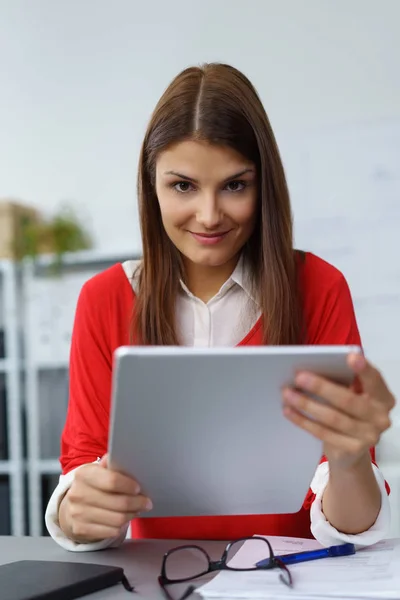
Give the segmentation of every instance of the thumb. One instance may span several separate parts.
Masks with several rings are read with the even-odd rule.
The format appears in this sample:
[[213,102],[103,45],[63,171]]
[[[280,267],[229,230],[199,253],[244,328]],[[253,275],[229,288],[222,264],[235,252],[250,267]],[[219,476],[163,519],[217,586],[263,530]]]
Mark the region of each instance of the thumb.
[[359,354],[350,354],[348,358],[349,365],[353,370],[356,376],[354,384],[356,392],[359,388],[360,389],[374,398],[381,401],[391,409],[394,405],[394,398],[387,386],[386,383],[381,374],[370,362],[366,360],[364,356]]
[[99,466],[104,468],[108,468],[108,454],[104,454],[101,459],[98,463]]

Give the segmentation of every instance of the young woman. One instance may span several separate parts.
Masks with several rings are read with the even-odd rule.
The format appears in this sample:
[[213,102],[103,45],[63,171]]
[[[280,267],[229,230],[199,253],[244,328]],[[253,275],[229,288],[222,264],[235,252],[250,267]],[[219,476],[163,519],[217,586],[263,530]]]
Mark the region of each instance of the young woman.
[[[143,496],[135,480],[106,468],[113,350],[124,344],[225,346],[268,344],[361,344],[348,285],[340,271],[311,253],[293,249],[291,209],[283,166],[269,121],[255,89],[243,74],[228,65],[210,64],[200,68],[188,68],[176,77],[157,104],[145,136],[140,158],[138,188],[144,259],[116,265],[88,281],[82,289],[77,307],[70,358],[70,400],[61,449],[62,476],[46,510],[46,523],[52,538],[69,550],[94,550],[121,543],[131,521],[133,537],[231,539],[250,534],[314,536],[324,545],[350,540],[364,546],[375,542],[386,534],[390,517],[385,481],[374,463],[374,448],[382,432],[390,426],[389,414],[395,401],[379,371],[363,357],[352,355],[347,359],[356,376],[353,389],[341,387],[311,373],[299,373],[295,389],[284,389],[281,408],[286,418],[324,442],[324,454],[301,510],[295,515],[261,515],[185,518],[140,519],[141,513],[152,510],[151,499]],[[311,400],[313,392],[327,400],[327,406]]]

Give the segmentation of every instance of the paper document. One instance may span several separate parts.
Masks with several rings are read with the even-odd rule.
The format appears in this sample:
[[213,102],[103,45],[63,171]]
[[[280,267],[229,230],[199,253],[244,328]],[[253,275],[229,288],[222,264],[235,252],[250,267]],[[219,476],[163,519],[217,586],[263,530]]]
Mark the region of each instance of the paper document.
[[[279,579],[280,569],[246,572],[221,571],[212,580],[196,590],[203,598],[256,599],[270,599],[285,600],[289,598],[297,600],[317,600],[325,598],[368,599],[378,599],[383,598],[400,599],[400,539],[390,539],[357,551],[355,555],[320,559],[288,566],[293,580],[293,587],[289,588]],[[276,555],[317,549],[322,546],[314,540],[306,540],[295,538],[267,537]],[[260,545],[246,541],[229,564],[237,569],[242,565],[254,564],[266,557]]]

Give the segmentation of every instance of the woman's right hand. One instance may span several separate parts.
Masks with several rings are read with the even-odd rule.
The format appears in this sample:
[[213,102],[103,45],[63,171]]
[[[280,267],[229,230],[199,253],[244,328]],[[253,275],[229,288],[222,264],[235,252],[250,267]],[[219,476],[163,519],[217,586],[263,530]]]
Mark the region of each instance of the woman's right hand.
[[122,527],[142,512],[151,510],[152,506],[150,499],[140,493],[140,486],[133,478],[107,468],[107,455],[97,464],[86,464],[76,471],[74,481],[62,500],[59,507],[59,523],[62,530],[68,538],[78,543],[86,543],[95,542],[120,535]]

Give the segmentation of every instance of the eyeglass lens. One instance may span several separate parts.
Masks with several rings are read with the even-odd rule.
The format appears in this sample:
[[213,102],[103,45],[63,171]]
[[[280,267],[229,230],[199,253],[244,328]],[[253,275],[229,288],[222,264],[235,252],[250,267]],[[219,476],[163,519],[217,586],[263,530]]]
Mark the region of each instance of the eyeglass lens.
[[237,570],[257,570],[255,563],[256,560],[266,559],[270,557],[270,552],[269,547],[265,540],[254,537],[246,540],[246,547],[248,551],[245,556],[241,556],[237,557],[235,556],[238,552],[244,541],[238,540],[230,545],[226,557],[226,564],[228,569]]
[[176,581],[188,580],[193,579],[207,573],[209,564],[209,560],[207,554],[199,548],[192,546],[178,548],[169,554],[166,560],[165,567],[165,575],[171,582]]

